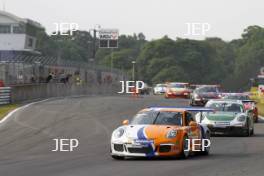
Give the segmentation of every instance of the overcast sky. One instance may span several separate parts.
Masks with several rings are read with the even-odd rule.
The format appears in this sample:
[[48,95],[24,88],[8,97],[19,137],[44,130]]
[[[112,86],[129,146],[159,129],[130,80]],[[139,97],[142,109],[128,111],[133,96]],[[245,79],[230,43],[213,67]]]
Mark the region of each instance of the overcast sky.
[[[20,17],[29,18],[39,22],[45,27],[48,33],[55,30],[54,22],[60,22],[79,23],[80,29],[87,30],[93,28],[96,24],[100,24],[102,28],[118,28],[122,34],[130,34],[142,32],[146,35],[147,39],[155,39],[167,35],[171,38],[175,39],[177,37],[197,39],[202,39],[206,37],[220,37],[227,41],[238,38],[246,27],[250,25],[259,25],[263,27],[264,23],[264,0],[0,0],[2,10],[3,2],[5,1],[6,11],[10,12]],[[211,29],[203,35],[198,36],[194,35],[183,35],[189,31],[186,23],[209,23]],[[197,34],[201,32],[197,29],[196,31]]]

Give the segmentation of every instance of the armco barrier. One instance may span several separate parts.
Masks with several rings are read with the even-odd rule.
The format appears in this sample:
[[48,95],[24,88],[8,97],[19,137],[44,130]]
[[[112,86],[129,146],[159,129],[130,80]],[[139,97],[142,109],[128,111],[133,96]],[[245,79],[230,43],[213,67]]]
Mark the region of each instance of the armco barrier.
[[0,105],[2,105],[9,104],[11,101],[11,87],[0,87]]
[[26,85],[12,86],[12,90],[11,99],[12,103],[25,101],[37,99],[42,99],[54,97],[74,96],[75,95],[110,95],[114,94],[118,92],[118,88],[117,84],[111,84],[93,85],[89,85],[85,84],[81,85],[66,84],[60,83],[52,83],[48,84]]

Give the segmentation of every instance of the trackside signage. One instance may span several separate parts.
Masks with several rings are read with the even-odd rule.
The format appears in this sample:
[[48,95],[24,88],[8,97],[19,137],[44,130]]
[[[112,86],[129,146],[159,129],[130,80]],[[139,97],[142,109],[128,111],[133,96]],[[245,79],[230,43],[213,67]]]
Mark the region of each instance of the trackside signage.
[[99,39],[102,40],[118,40],[119,33],[118,29],[102,29],[100,30],[99,31]]
[[116,29],[102,29],[98,31],[99,33],[99,37],[100,45],[99,43],[100,48],[118,48],[118,43],[119,31]]

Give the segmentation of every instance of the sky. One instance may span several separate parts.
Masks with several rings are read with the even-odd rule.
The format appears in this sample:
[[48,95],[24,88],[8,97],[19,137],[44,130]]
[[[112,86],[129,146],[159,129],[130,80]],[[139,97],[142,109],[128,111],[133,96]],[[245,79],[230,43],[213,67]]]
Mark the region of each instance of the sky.
[[[39,22],[44,26],[49,34],[57,29],[54,23],[77,23],[81,30],[89,30],[99,25],[103,28],[118,28],[121,34],[130,34],[143,32],[148,40],[160,38],[166,35],[173,39],[177,37],[202,40],[206,37],[219,37],[227,41],[234,39],[240,38],[243,31],[247,26],[254,25],[264,26],[264,0],[0,0],[0,9],[3,10],[3,4],[5,4],[5,10],[23,18],[29,18]],[[189,32],[191,28],[192,33]]]

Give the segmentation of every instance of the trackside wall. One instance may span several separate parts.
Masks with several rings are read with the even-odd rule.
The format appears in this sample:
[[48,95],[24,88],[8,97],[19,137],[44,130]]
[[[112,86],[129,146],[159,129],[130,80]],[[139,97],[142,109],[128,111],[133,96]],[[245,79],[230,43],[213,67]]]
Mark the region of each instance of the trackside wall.
[[48,84],[26,85],[22,85],[12,86],[11,101],[13,103],[21,102],[24,101],[28,101],[36,99],[42,99],[56,97],[72,96],[77,95],[111,95],[116,94],[119,90],[118,84],[113,84],[91,85],[84,84],[80,85],[68,84],[59,83],[55,83],[53,84]]

